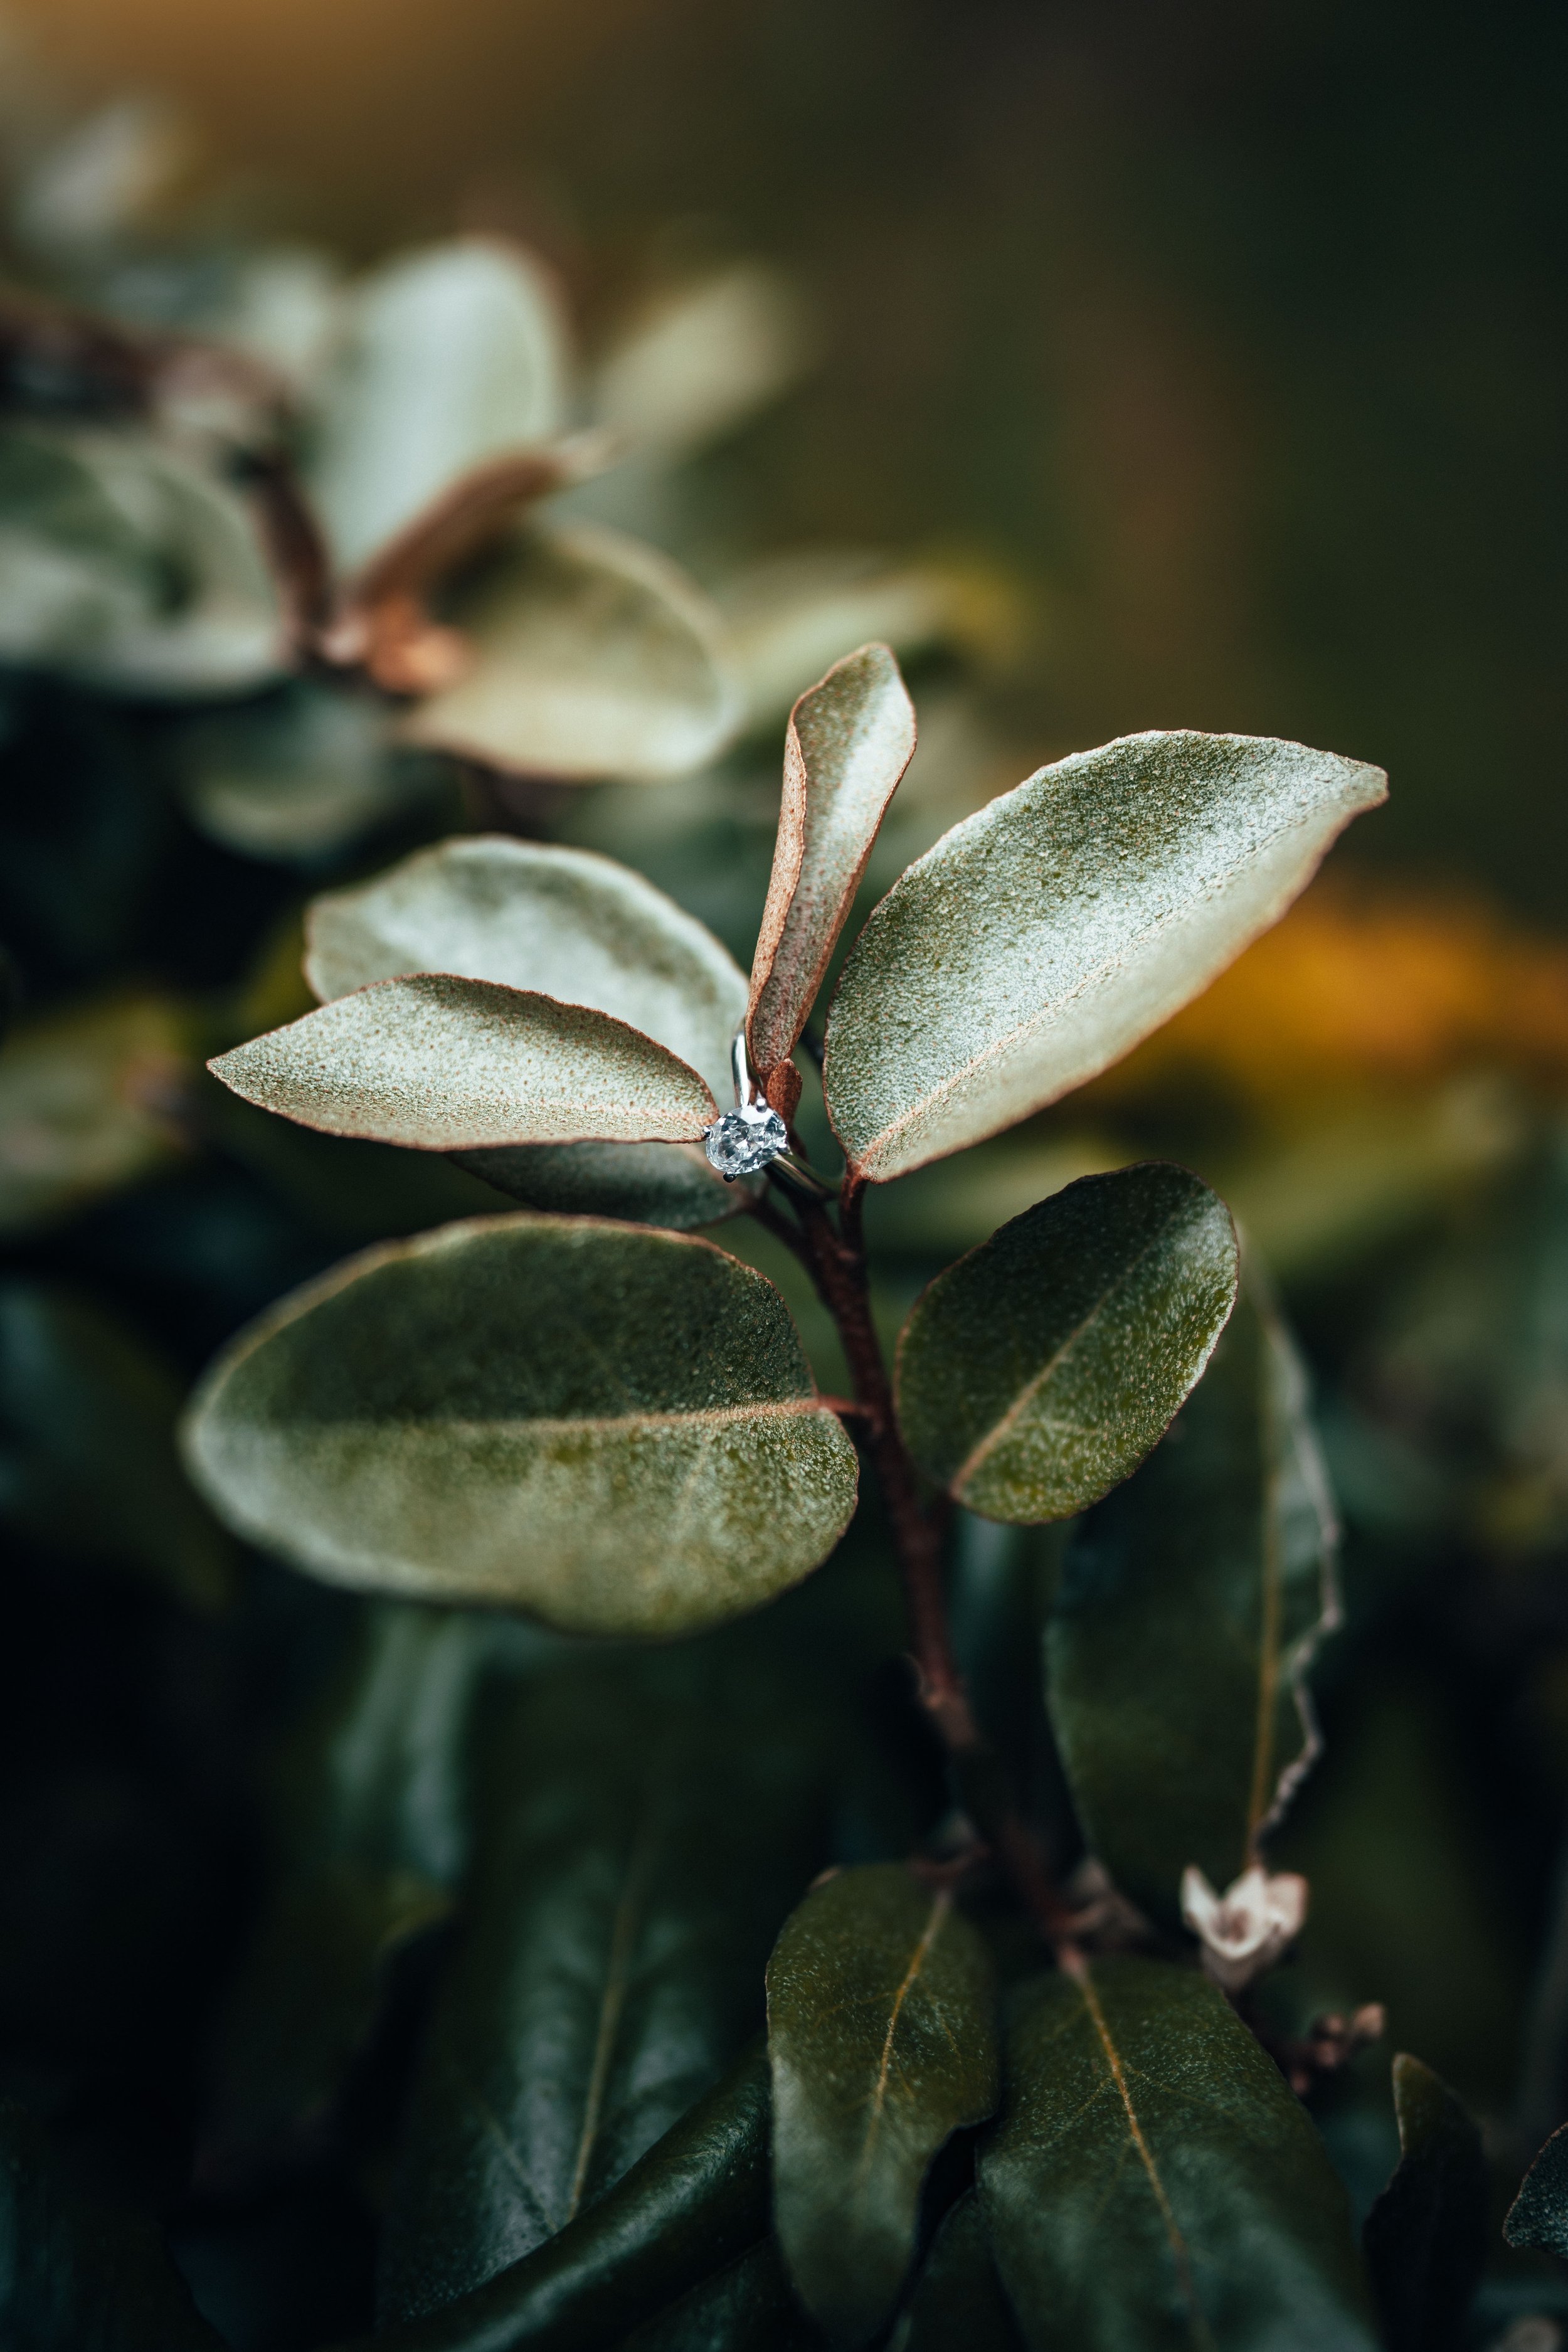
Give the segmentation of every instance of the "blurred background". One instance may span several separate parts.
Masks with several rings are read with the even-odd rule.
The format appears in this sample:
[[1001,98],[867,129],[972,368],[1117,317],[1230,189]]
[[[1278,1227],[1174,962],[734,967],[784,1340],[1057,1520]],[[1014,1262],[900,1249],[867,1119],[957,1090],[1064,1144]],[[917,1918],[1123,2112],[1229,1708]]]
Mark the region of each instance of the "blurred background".
[[[311,1839],[390,1883],[397,1760],[345,1762],[363,1608],[235,1551],[178,1481],[168,1434],[178,1397],[221,1339],[273,1297],[362,1243],[503,1202],[448,1167],[274,1130],[202,1080],[204,1054],[307,1007],[298,971],[303,900],[463,824],[547,832],[637,865],[748,957],[769,866],[783,712],[836,653],[883,634],[907,656],[923,744],[871,877],[879,889],[951,822],[1050,759],[1149,726],[1283,735],[1384,765],[1394,787],[1280,929],[1127,1065],[1005,1140],[888,1189],[872,1211],[890,1324],[934,1269],[1068,1176],[1152,1153],[1184,1160],[1222,1188],[1272,1266],[1306,1349],[1345,1529],[1345,1625],[1317,1675],[1328,1748],[1275,1853],[1313,1878],[1313,1918],[1280,1994],[1289,2022],[1381,2000],[1390,2036],[1327,2095],[1320,2119],[1363,2206],[1396,2154],[1386,2062],[1409,2048],[1444,2073],[1482,2116],[1502,2196],[1568,2102],[1568,793],[1563,771],[1568,20],[1561,7],[1289,0],[5,0],[0,62],[10,283],[151,333],[240,333],[247,256],[279,261],[275,361],[359,272],[403,248],[476,230],[522,242],[555,273],[592,412],[646,432],[624,467],[567,498],[678,556],[722,611],[746,656],[747,728],[715,761],[671,780],[530,785],[461,761],[361,794],[279,780],[135,681],[80,680],[26,649],[1,593],[0,922],[20,1018],[0,1064],[0,1496],[16,1538],[0,1675],[0,2083],[52,2124],[86,2178],[157,2204],[204,2302],[237,2347],[305,2347],[363,2319],[398,2095],[448,1885],[352,1929],[321,1893]],[[626,352],[677,291],[736,273],[752,290],[713,346],[730,390],[698,421],[700,352],[662,443]],[[327,1938],[350,1988],[282,2126],[257,2089]],[[1542,2267],[1499,2263],[1476,2341],[1568,2300]],[[730,1226],[796,1304],[825,1381],[843,1383],[790,1264]],[[972,1547],[958,1572],[970,1622],[997,1563]],[[395,1943],[414,1952],[394,2000],[363,1985]]]

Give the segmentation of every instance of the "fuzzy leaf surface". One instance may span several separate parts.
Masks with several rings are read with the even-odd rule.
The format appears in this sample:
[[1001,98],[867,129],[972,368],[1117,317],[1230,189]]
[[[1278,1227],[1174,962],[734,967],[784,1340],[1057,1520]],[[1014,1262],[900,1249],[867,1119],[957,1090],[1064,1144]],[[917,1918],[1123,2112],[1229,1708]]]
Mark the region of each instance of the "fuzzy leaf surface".
[[1388,2352],[1452,2352],[1468,2341],[1468,2315],[1486,2258],[1489,2182],[1481,2137],[1474,2120],[1442,2079],[1413,2056],[1400,2053],[1393,2063],[1393,2089],[1401,2145],[1400,2162],[1368,2216],[1363,2240]]
[[12,2352],[225,2352],[221,2337],[197,2312],[151,2217],[88,2201],[73,2192],[44,2133],[20,2105],[0,2100],[0,2339]]
[[1037,1981],[1019,1997],[1008,2041],[1006,2107],[979,2158],[980,2190],[997,2265],[1028,2344],[1039,2352],[1373,2352],[1375,2338],[1345,2196],[1313,2126],[1270,2059],[1215,1988],[1196,1973],[1159,1962],[1120,1958]]
[[340,569],[354,570],[465,472],[503,451],[548,439],[563,422],[566,397],[565,332],[553,287],[525,252],[496,241],[469,236],[398,257],[363,280],[353,293],[346,334],[320,407],[308,480]]
[[795,1326],[769,1282],[706,1243],[644,1229],[518,1215],[468,1222],[362,1255],[286,1299],[242,1333],[204,1377],[184,1425],[187,1458],[199,1483],[229,1523],[329,1581],[429,1600],[483,1601],[525,1610],[566,1631],[662,1635],[689,1632],[750,1610],[804,1577],[836,1544],[854,1511],[858,1463],[837,1417],[818,1402]]
[[774,860],[752,967],[747,1022],[751,1065],[763,1085],[776,1066],[786,1063],[807,1021],[889,799],[915,751],[915,714],[892,655],[884,645],[868,645],[837,663],[793,708],[786,738],[782,799]]
[[1315,1756],[1318,1743],[1303,1678],[1320,1638],[1339,1621],[1333,1570],[1336,1528],[1297,1353],[1278,1317],[1251,1277],[1187,1407],[1145,1464],[1083,1522],[1068,1549],[1047,1635],[1047,1689],[1061,1752],[1086,1837],[1121,1890],[1157,1921],[1178,1926],[1180,1874],[1194,1863],[1222,1890],[1241,1872]]
[[382,2315],[403,2318],[433,2309],[550,2241],[607,2192],[710,2085],[762,2024],[764,1957],[799,1885],[815,1866],[826,1799],[820,1727],[782,1682],[745,1667],[746,1643],[580,1668],[522,1697],[485,1776],[490,1800],[468,1903],[468,1930],[443,1984],[409,2107],[404,2157],[383,2245]]
[[315,898],[307,916],[306,978],[321,1001],[336,999],[384,979],[421,972],[448,973],[547,994],[563,1003],[588,1006],[637,1029],[700,1072],[716,1094],[730,1097],[730,1042],[746,1009],[746,979],[707,929],[631,869],[594,853],[497,835],[461,836],[416,853],[369,882]]
[[773,2081],[775,2220],[791,2273],[805,2305],[837,2341],[863,2344],[887,2321],[913,2256],[921,2189],[931,2159],[953,2131],[985,2119],[999,2092],[994,1971],[986,1947],[947,1893],[924,1886],[900,1864],[840,1871],[807,1896],[785,1927],[767,1969],[769,2045]]
[[1538,2153],[1506,2218],[1503,2234],[1511,2246],[1542,2248],[1568,2262],[1568,2125],[1553,2133]]
[[451,1151],[595,1139],[630,1141],[699,1139],[717,1109],[708,1087],[694,1071],[639,1031],[600,1013],[537,992],[437,972],[378,982],[217,1057],[208,1066],[234,1092],[268,1110],[327,1133],[422,1149]]
[[1163,1434],[1200,1377],[1235,1303],[1239,1273],[1236,1235],[1227,1208],[1203,1181],[1176,1166],[1151,1163],[1082,1179],[1030,1209],[934,1280],[916,1304],[899,1342],[897,1405],[905,1438],[921,1468],[967,1507],[989,1518],[1028,1525],[1074,1516],[1127,1477]]
[[695,583],[658,551],[606,527],[584,524],[530,525],[469,572],[451,599],[448,618],[468,643],[469,665],[457,681],[428,697],[404,723],[405,739],[519,772],[580,782],[607,776],[650,782],[685,772],[714,757],[734,730],[738,701],[724,659],[717,614]]
[[1289,907],[1349,819],[1386,796],[1382,771],[1285,741],[1179,731],[1132,736],[1048,766],[952,829],[910,868],[872,914],[842,974],[827,1024],[825,1085],[836,1130],[854,1168],[883,1181],[1015,1124],[1106,1067],[1185,1003]]
[[679,1232],[692,1231],[742,1214],[764,1187],[760,1180],[741,1178],[728,1184],[711,1168],[700,1145],[620,1144],[588,1142],[570,1145],[507,1147],[453,1155],[458,1165],[525,1206],[551,1213],[617,1218]]

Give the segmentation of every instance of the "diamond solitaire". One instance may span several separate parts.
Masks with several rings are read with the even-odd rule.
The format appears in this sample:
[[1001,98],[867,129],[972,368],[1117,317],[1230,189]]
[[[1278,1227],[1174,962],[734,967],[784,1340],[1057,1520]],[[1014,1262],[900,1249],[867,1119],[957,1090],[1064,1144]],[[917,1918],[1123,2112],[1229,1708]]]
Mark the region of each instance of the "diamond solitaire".
[[759,1172],[786,1149],[788,1138],[784,1121],[764,1102],[755,1102],[723,1113],[705,1129],[704,1139],[707,1157],[712,1167],[727,1181]]

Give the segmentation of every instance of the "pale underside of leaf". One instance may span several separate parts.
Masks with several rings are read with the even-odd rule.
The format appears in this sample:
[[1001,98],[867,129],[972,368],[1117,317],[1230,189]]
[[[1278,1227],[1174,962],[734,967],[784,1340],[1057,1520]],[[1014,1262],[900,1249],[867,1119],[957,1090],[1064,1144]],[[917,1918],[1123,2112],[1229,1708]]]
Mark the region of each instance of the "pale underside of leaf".
[[466,673],[420,704],[405,723],[405,738],[514,772],[574,781],[608,777],[651,782],[686,772],[715,756],[733,731],[740,708],[726,663],[718,615],[696,584],[668,558],[624,534],[595,525],[534,524],[512,536],[455,593],[448,617],[468,644]]
[[599,1013],[533,992],[429,972],[374,983],[216,1058],[210,1067],[233,1091],[271,1111],[328,1132],[429,1150],[465,1150],[511,1144],[697,1139],[716,1113],[712,1097],[696,1072],[637,1030]]
[[774,860],[752,967],[747,1024],[751,1066],[765,1087],[775,1067],[786,1063],[806,1023],[888,803],[915,750],[915,715],[890,651],[872,644],[844,658],[795,704],[786,738],[782,799]]
[[1048,767],[952,830],[910,870],[873,913],[844,971],[828,1021],[825,1082],[837,1132],[858,1172],[881,1181],[1010,1126],[1105,1068],[1192,998],[1290,904],[1349,818],[1385,797],[1382,771],[1282,741],[1178,732],[1132,737]]
[[207,1376],[187,1422],[186,1445],[197,1479],[230,1523],[329,1580],[410,1597],[491,1601],[529,1610],[565,1631],[658,1634],[683,1633],[753,1608],[810,1570],[836,1543],[855,1507],[856,1455],[835,1414],[820,1403],[784,1304],[763,1278],[702,1242],[604,1222],[519,1216],[479,1220],[367,1254],[288,1300],[238,1339]]
[[744,1011],[747,982],[731,957],[710,932],[639,875],[595,853],[494,835],[462,836],[417,852],[368,883],[317,898],[307,913],[305,977],[322,1002],[400,974],[434,971],[545,993],[563,1003],[585,1005],[635,1027],[700,1072],[717,1094],[730,1091],[730,1042]]

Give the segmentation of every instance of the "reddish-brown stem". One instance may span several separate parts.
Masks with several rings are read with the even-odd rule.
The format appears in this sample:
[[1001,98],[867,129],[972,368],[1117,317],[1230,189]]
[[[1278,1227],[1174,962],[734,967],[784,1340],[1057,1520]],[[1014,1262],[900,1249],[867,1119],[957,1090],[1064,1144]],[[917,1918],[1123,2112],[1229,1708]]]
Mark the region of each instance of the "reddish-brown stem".
[[891,1388],[871,1311],[861,1227],[861,1187],[849,1176],[841,1192],[838,1232],[820,1204],[796,1200],[807,1264],[837,1327],[865,1420],[865,1437],[881,1487],[900,1567],[920,1696],[952,1759],[961,1801],[1064,1966],[1077,1953],[1071,1912],[1051,1878],[1040,1840],[1019,1804],[1005,1766],[973,1718],[952,1646],[943,1587],[941,1526],[921,1500],[919,1476],[898,1426]]

